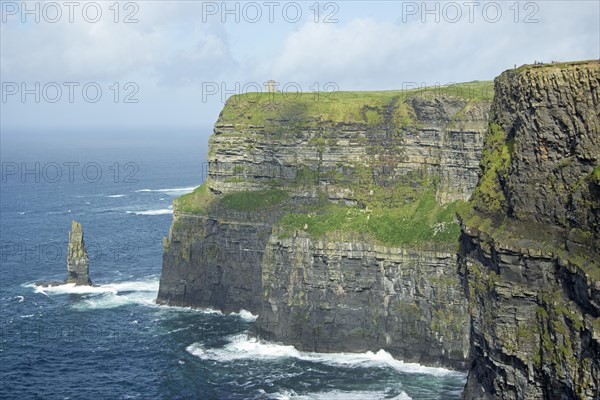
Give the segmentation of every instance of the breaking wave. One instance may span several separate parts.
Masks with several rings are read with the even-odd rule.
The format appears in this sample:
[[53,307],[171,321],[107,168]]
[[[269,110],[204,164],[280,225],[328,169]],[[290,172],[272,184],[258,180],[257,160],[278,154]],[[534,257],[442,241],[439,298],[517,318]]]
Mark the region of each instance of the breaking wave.
[[24,286],[33,287],[36,293],[41,293],[47,296],[71,294],[77,294],[83,297],[72,304],[73,308],[82,310],[89,309],[105,309],[114,308],[130,304],[153,305],[158,292],[159,280],[155,278],[149,280],[116,282],[113,283],[89,286],[70,284],[64,284],[53,286],[43,286],[32,284]]
[[168,209],[156,209],[152,210],[136,211],[126,211],[127,214],[144,215],[159,215],[172,214],[173,212],[174,211],[170,208],[166,208]]
[[143,189],[137,190],[135,191],[139,193],[148,192],[152,192],[165,193],[171,195],[177,196],[192,192],[197,187],[185,187],[181,188],[177,188],[155,189]]
[[428,367],[415,363],[407,363],[393,358],[388,352],[381,350],[375,353],[370,351],[363,353],[316,353],[300,351],[291,346],[262,341],[244,334],[238,334],[227,337],[228,343],[222,347],[216,348],[209,348],[200,343],[194,343],[185,348],[189,353],[202,359],[224,362],[229,362],[242,359],[271,360],[281,358],[293,358],[305,361],[328,364],[334,366],[391,368],[403,373],[412,374],[426,374],[440,377],[453,375],[463,377],[462,373],[442,368]]

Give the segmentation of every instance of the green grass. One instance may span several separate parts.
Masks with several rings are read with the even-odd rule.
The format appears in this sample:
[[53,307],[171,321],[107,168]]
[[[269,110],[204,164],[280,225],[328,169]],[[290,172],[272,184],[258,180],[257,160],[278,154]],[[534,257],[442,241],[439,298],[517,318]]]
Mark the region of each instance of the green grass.
[[221,200],[221,203],[224,207],[240,211],[254,211],[271,208],[285,201],[289,198],[288,192],[283,190],[263,190],[261,191],[243,191],[226,194]]
[[483,169],[483,173],[473,195],[473,199],[476,206],[480,209],[486,209],[493,212],[500,211],[503,205],[506,200],[500,184],[499,178],[505,177],[508,172],[512,154],[514,150],[514,140],[507,140],[506,133],[495,123],[490,123],[484,142],[480,164]]
[[289,197],[288,191],[278,190],[243,191],[226,194],[221,198],[211,194],[208,190],[206,182],[192,192],[179,197],[173,200],[174,211],[202,215],[206,214],[208,207],[216,203],[227,208],[240,211],[254,211],[271,208],[285,202]]
[[294,179],[294,184],[296,185],[307,186],[316,185],[318,181],[319,177],[318,171],[314,170],[307,166],[302,166],[296,170],[296,175]]
[[425,242],[456,243],[460,233],[460,227],[454,220],[454,215],[468,204],[463,201],[457,201],[445,206],[438,206],[433,191],[426,191],[418,200],[405,204],[401,207],[389,208],[366,209],[323,203],[303,213],[294,213],[286,214],[280,221],[280,225],[288,230],[306,230],[312,238],[317,239],[331,233],[342,235],[367,235],[381,244],[390,245],[415,244]]
[[181,196],[173,200],[173,205],[174,211],[196,214],[205,214],[208,206],[214,201],[215,197],[209,193],[206,183],[204,183],[192,192]]
[[359,123],[375,126],[384,124],[386,116],[386,109],[390,112],[393,122],[407,125],[413,122],[414,113],[405,100],[418,96],[429,98],[440,96],[458,97],[468,101],[491,101],[493,94],[493,83],[489,81],[475,81],[471,82],[406,90],[374,91],[342,91],[327,93],[323,92],[289,93],[246,93],[229,97],[217,123],[226,124],[266,125],[272,120],[287,120],[289,129],[326,122],[331,123]]
[[554,63],[532,64],[525,64],[513,70],[519,72],[527,70],[540,69],[558,68],[562,69],[567,68],[572,66],[589,64],[592,65],[596,64],[600,64],[599,60],[583,60],[579,61],[562,62]]

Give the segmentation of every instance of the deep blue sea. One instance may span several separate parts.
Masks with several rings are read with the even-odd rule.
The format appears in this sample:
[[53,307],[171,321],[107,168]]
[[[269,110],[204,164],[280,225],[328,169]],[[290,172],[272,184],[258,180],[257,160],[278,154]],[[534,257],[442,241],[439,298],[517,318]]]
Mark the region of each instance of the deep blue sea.
[[[117,140],[107,141],[54,142],[46,140],[3,144],[0,202],[0,399],[389,399],[458,399],[465,381],[465,374],[396,361],[384,352],[357,354],[320,354],[299,352],[289,346],[256,341],[245,335],[255,318],[250,314],[225,315],[213,310],[193,310],[155,305],[161,268],[162,238],[167,236],[172,217],[171,205],[173,198],[189,191],[202,182],[207,135],[190,136],[189,140],[171,140],[166,133],[163,141],[128,143]],[[65,285],[43,289],[35,283],[65,279],[67,238],[72,219],[81,222],[90,259],[90,273],[94,287],[76,287]]]

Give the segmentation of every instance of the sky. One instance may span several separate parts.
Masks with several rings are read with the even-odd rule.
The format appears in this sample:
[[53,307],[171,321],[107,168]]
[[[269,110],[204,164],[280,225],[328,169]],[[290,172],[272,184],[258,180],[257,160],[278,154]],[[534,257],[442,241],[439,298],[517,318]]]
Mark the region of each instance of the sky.
[[273,78],[284,91],[349,90],[386,90],[478,80],[491,80],[503,71],[525,63],[593,59],[600,59],[600,7],[598,1],[417,1],[258,1],[254,2],[194,1],[0,1],[0,54],[1,101],[0,132],[3,141],[25,140],[49,133],[98,142],[112,134],[125,142],[155,133],[159,137],[176,138],[191,134],[208,136],[228,95],[263,89],[264,82]]

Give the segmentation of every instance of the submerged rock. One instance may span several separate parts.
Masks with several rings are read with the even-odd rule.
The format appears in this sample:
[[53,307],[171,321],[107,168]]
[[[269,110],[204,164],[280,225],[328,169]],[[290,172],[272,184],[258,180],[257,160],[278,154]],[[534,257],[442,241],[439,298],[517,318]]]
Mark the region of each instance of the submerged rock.
[[69,232],[69,238],[67,258],[67,277],[65,283],[74,283],[77,285],[93,285],[89,277],[89,259],[85,247],[82,228],[81,224],[76,221],[72,221],[72,225],[71,232]]

